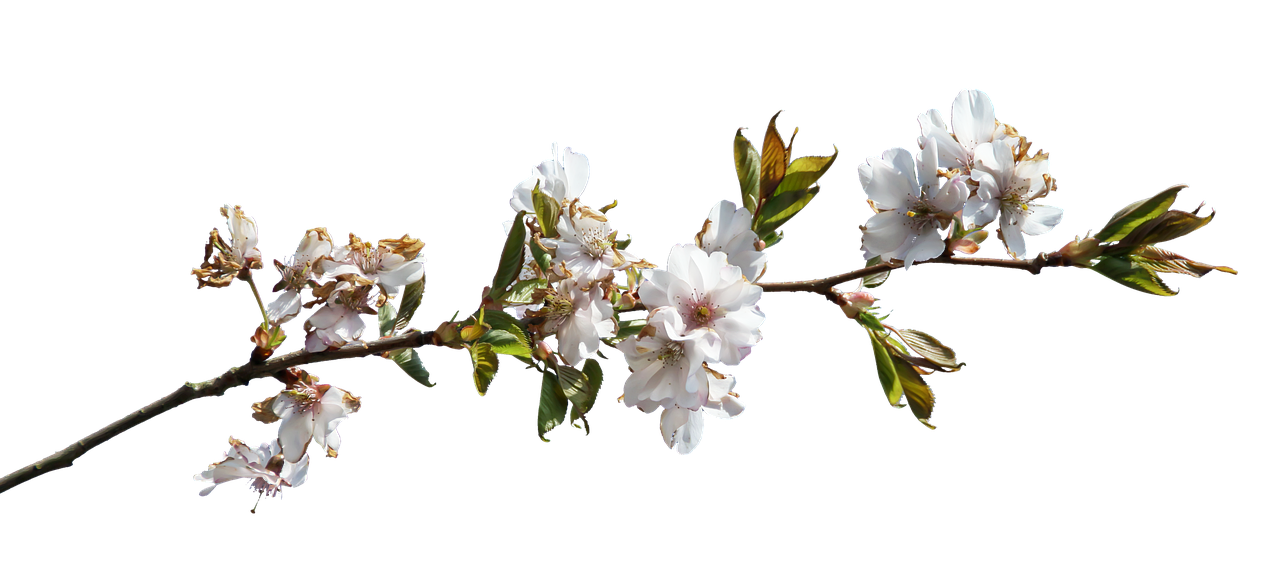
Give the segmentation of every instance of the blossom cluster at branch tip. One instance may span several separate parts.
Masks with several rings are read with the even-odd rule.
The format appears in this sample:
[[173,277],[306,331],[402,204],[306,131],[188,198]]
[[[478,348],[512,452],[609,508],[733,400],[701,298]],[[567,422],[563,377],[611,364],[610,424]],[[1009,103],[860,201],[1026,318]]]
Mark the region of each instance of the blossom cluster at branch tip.
[[[903,261],[905,267],[941,256],[950,246],[971,253],[981,239],[971,236],[999,218],[998,231],[1009,254],[1017,258],[1026,254],[1024,235],[1045,234],[1061,221],[1062,210],[1035,202],[1057,188],[1055,181],[1049,174],[1048,155],[1042,151],[1030,154],[1030,142],[1012,127],[996,120],[991,99],[981,91],[972,90],[959,93],[952,105],[950,131],[940,112],[934,109],[918,116],[922,134],[917,140],[921,151],[915,157],[902,147],[885,151],[880,158],[870,158],[858,168],[860,182],[876,212],[862,228],[864,257]],[[955,244],[966,235],[971,242]]]

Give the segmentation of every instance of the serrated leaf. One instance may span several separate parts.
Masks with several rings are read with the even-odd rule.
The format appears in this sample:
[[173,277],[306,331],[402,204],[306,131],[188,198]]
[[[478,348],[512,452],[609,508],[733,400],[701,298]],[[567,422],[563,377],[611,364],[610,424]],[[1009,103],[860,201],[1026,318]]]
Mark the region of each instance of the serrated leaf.
[[880,341],[876,334],[868,329],[868,334],[871,340],[879,379],[890,404],[896,407],[904,407],[901,401],[904,393],[902,384],[898,378],[893,359],[886,348]]
[[780,195],[789,192],[802,192],[815,184],[829,169],[838,156],[838,149],[830,156],[807,156],[796,159],[788,165],[784,177],[778,186],[775,195]]
[[1094,236],[1102,243],[1118,241],[1122,239],[1143,223],[1164,213],[1174,202],[1179,191],[1187,186],[1178,185],[1168,189],[1153,197],[1135,202],[1122,209],[1111,218],[1107,225]]
[[743,130],[739,129],[734,139],[734,157],[736,170],[740,185],[742,200],[742,205],[754,215],[758,206],[760,191],[761,159],[759,154],[749,140],[741,134]]
[[1201,217],[1195,214],[1177,210],[1171,210],[1137,227],[1119,242],[1119,246],[1141,246],[1158,244],[1184,236],[1208,224],[1217,213],[1213,212],[1207,216]]
[[936,429],[929,422],[935,401],[932,391],[914,367],[904,361],[894,358],[894,367],[906,396],[907,402],[916,418],[923,424],[931,429]]
[[527,280],[517,281],[508,292],[499,299],[503,304],[514,305],[525,305],[533,303],[533,294],[536,289],[547,287],[547,279],[533,279]]
[[1106,256],[1090,268],[1116,282],[1133,289],[1159,296],[1172,296],[1178,293],[1170,289],[1155,273],[1138,263],[1132,261],[1126,257]]
[[[585,416],[593,407],[603,382],[603,373],[599,362],[593,359],[588,359],[584,364],[583,373],[586,377],[588,382],[588,388],[590,396],[582,409],[580,414],[575,410],[575,414],[579,417]],[[586,431],[589,435],[589,426]]]
[[387,336],[393,331],[396,314],[396,310],[389,301],[381,306],[378,312],[379,336]]
[[801,211],[816,195],[820,191],[820,186],[814,185],[806,190],[798,192],[779,192],[765,203],[757,217],[753,229],[759,236],[763,237],[774,232]]
[[770,119],[760,153],[761,165],[759,184],[759,195],[757,203],[761,205],[766,204],[785,175],[788,155],[786,148],[776,127],[776,118],[781,114],[781,110]]
[[541,247],[539,245],[536,241],[531,240],[528,246],[535,262],[544,273],[551,269],[551,255]]
[[[562,365],[557,368],[559,386],[563,395],[573,405],[578,417],[585,415],[594,404],[599,385],[593,387],[589,378],[585,371],[586,366],[584,363],[584,371],[580,371],[572,367]],[[598,361],[595,365],[597,374],[599,370]],[[595,362],[591,358],[588,362]]]
[[399,330],[404,329],[408,326],[418,307],[420,306],[424,288],[425,275],[417,280],[405,286],[400,302],[400,307],[397,315],[394,321],[394,329]]
[[499,363],[497,355],[490,344],[479,342],[468,347],[473,363],[473,379],[479,393],[485,395],[489,386],[496,375]]
[[562,211],[562,206],[555,198],[541,191],[536,184],[532,194],[533,205],[538,224],[545,237],[550,238],[558,237],[557,223]]
[[548,371],[543,374],[538,412],[538,434],[540,439],[545,442],[550,442],[545,437],[546,433],[563,423],[568,407],[568,402],[561,392],[558,380],[554,373]]
[[531,356],[531,348],[525,330],[515,318],[503,311],[489,310],[485,316],[485,322],[492,328],[479,341],[489,343],[495,353],[504,354],[527,358]]
[[435,385],[429,381],[429,374],[415,350],[411,348],[407,348],[389,353],[389,358],[395,363],[409,376],[420,383],[428,387],[434,387]]
[[[890,275],[891,271],[885,271],[880,273],[874,274],[863,278],[862,283],[865,288],[877,288],[886,282]],[[884,262],[880,256],[874,256],[865,263],[868,267]]]
[[1233,274],[1239,274],[1234,269],[1224,266],[1215,266],[1195,261],[1172,252],[1150,246],[1145,246],[1133,251],[1130,256],[1131,260],[1154,272],[1184,274],[1198,278],[1215,270]]
[[958,368],[955,352],[930,335],[921,331],[907,329],[899,332],[903,341],[912,349],[929,361],[943,367]]
[[516,280],[524,264],[525,241],[526,229],[523,218],[526,212],[518,212],[506,239],[498,267],[493,279],[489,296],[494,299],[501,297],[507,290],[511,283]]

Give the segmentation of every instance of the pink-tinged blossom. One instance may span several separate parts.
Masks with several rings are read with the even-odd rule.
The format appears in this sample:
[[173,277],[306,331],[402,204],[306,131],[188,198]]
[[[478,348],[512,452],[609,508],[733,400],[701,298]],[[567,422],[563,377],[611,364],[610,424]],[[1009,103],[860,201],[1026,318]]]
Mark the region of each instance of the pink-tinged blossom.
[[878,213],[871,217],[862,229],[865,258],[880,256],[886,260],[892,259],[903,260],[907,269],[914,263],[931,259],[941,255],[945,248],[939,229],[948,227],[956,214],[962,210],[969,192],[960,174],[949,178],[938,176],[938,151],[935,139],[929,138],[917,162],[906,149],[897,148],[886,151],[881,158],[871,158],[857,169],[863,189],[874,204]]
[[282,293],[266,307],[268,315],[273,324],[278,325],[293,319],[301,311],[302,305],[301,293],[317,275],[314,263],[332,250],[332,243],[325,228],[317,228],[308,231],[298,246],[296,252],[284,262],[276,261],[275,265],[281,274],[282,280],[274,287],[273,291]]
[[662,407],[682,407],[688,409],[699,409],[707,400],[709,389],[707,375],[701,364],[709,358],[704,349],[707,343],[699,340],[710,332],[707,328],[687,329],[681,316],[673,307],[657,308],[651,313],[648,326],[637,335],[629,337],[618,345],[633,373],[625,381],[623,401],[629,407],[635,406],[648,413]]
[[739,267],[745,279],[750,282],[756,282],[764,272],[767,260],[766,254],[757,248],[760,239],[751,228],[752,216],[747,208],[739,208],[731,201],[721,201],[711,210],[703,230],[696,238],[699,247],[706,253],[723,252],[726,256],[728,264]]
[[365,327],[361,314],[376,314],[377,310],[373,306],[376,302],[376,294],[367,279],[361,279],[355,275],[340,275],[345,279],[330,283],[332,287],[322,287],[327,296],[321,299],[325,302],[303,323],[306,334],[305,348],[310,352],[320,352],[343,345],[350,341],[359,339]]
[[517,211],[535,212],[532,199],[532,192],[535,186],[558,202],[566,203],[583,195],[589,176],[589,164],[586,156],[574,152],[567,146],[563,151],[563,159],[557,158],[557,146],[553,146],[553,159],[544,161],[533,170],[533,175],[516,185],[509,205]]
[[613,271],[625,268],[637,261],[635,257],[616,248],[615,241],[616,234],[604,215],[588,207],[577,204],[575,199],[562,214],[557,227],[559,238],[544,240],[544,245],[555,250],[555,261],[557,265],[563,264],[577,281],[584,285],[596,280],[612,279]]
[[545,307],[532,314],[545,318],[542,328],[543,333],[549,336],[554,334],[557,338],[559,352],[570,365],[575,366],[601,348],[600,337],[613,336],[616,332],[616,324],[613,319],[613,307],[604,296],[604,292],[600,285],[594,285],[584,290],[571,280],[564,280],[553,284],[544,301]]
[[423,259],[419,254],[424,245],[420,240],[411,238],[406,235],[400,239],[381,239],[377,245],[362,241],[352,233],[348,244],[334,249],[331,256],[317,261],[316,266],[325,276],[334,277],[345,274],[356,275],[373,282],[385,296],[395,296],[403,286],[422,278],[424,271]]
[[283,487],[297,487],[305,482],[309,465],[309,457],[304,455],[296,462],[285,461],[278,443],[274,441],[262,444],[255,450],[250,448],[238,439],[230,438],[231,449],[226,453],[225,459],[217,463],[209,465],[208,469],[196,475],[194,480],[213,483],[200,492],[200,496],[206,496],[220,484],[241,478],[249,479],[250,486],[254,491],[274,497]]
[[297,462],[305,455],[308,445],[313,441],[324,448],[326,455],[336,457],[341,440],[336,430],[344,418],[360,409],[360,399],[343,390],[327,384],[318,384],[315,377],[299,371],[297,380],[275,397],[271,405],[271,412],[280,418],[281,423],[278,439],[285,461]]

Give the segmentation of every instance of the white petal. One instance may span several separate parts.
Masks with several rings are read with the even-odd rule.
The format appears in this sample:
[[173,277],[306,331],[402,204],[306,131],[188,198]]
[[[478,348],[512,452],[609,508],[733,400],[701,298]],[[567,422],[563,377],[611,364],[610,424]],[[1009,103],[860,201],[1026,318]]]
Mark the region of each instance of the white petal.
[[589,165],[586,155],[573,152],[568,146],[564,150],[564,169],[568,187],[567,192],[569,199],[581,197],[587,185],[589,174]]
[[920,234],[911,248],[902,259],[905,264],[904,268],[909,268],[913,263],[928,260],[941,255],[945,247],[938,230],[931,228]]
[[1030,204],[1027,212],[1024,216],[1021,224],[1023,232],[1028,235],[1040,235],[1048,232],[1061,222],[1063,210],[1050,206],[1035,204]]
[[984,92],[974,90],[960,92],[953,102],[952,111],[952,128],[957,139],[962,146],[971,151],[980,143],[990,142],[995,130],[994,107],[990,99]]
[[904,217],[896,212],[888,211],[873,215],[866,224],[862,239],[863,245],[871,255],[881,255],[899,248],[911,233]]
[[278,436],[280,446],[286,462],[298,462],[306,451],[307,446],[312,439],[314,423],[311,413],[302,413],[293,415],[283,420]]
[[1009,253],[1015,258],[1021,258],[1025,253],[1025,245],[1024,238],[1021,231],[1021,225],[1012,222],[1008,213],[1002,212],[1000,218],[1000,233],[1002,238]]

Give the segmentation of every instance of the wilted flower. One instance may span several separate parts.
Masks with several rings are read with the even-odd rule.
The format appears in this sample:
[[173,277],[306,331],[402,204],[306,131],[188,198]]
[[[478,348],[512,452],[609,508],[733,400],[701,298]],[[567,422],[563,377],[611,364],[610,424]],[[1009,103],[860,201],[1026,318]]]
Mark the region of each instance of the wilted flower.
[[365,326],[361,314],[376,315],[377,296],[372,282],[355,274],[339,274],[337,279],[312,290],[317,300],[307,304],[308,307],[322,300],[325,304],[315,311],[303,324],[306,331],[306,349],[311,352],[320,352],[360,338]]
[[528,316],[545,317],[541,327],[544,335],[556,335],[560,353],[569,364],[575,366],[600,348],[600,337],[613,335],[616,331],[612,305],[604,296],[604,292],[600,285],[596,284],[584,290],[571,280],[565,280],[554,284],[544,295],[544,306],[541,310],[530,312]]
[[951,220],[963,207],[969,192],[963,181],[963,176],[941,177],[938,171],[938,151],[935,139],[929,138],[917,162],[906,149],[896,148],[884,152],[881,159],[871,158],[858,168],[861,185],[878,211],[863,228],[863,246],[866,258],[880,256],[885,259],[900,259],[908,269],[912,264],[939,256],[946,248],[938,229],[950,225]]
[[986,225],[995,219],[998,211],[1000,219],[999,231],[1009,253],[1015,257],[1020,257],[1026,252],[1023,234],[1037,235],[1049,232],[1061,221],[1062,210],[1055,207],[1031,203],[1057,188],[1049,173],[1048,155],[1041,152],[1033,156],[1028,155],[1025,141],[1011,138],[978,145],[972,177],[979,184],[976,196],[969,199],[964,209],[964,215],[978,225]]
[[315,276],[314,262],[331,251],[332,242],[325,228],[315,228],[307,232],[297,248],[296,252],[283,263],[277,260],[275,264],[282,277],[281,281],[273,288],[274,292],[284,291],[267,306],[268,315],[273,324],[278,325],[291,320],[300,312],[302,305],[301,292]]
[[937,143],[937,162],[941,167],[962,169],[966,172],[973,167],[976,148],[981,144],[990,142],[1012,132],[1011,128],[999,124],[994,115],[994,107],[989,97],[981,91],[970,90],[960,92],[953,101],[951,113],[953,134],[949,131],[938,110],[932,109],[918,116],[922,135],[918,139],[919,147],[924,150],[929,139],[935,139]]
[[257,450],[253,450],[239,440],[232,437],[229,441],[232,447],[226,454],[226,458],[218,463],[209,465],[208,469],[196,475],[194,480],[213,483],[200,492],[201,497],[207,495],[220,484],[242,478],[250,479],[250,486],[254,491],[271,496],[276,495],[283,486],[296,487],[305,482],[309,465],[309,457],[304,455],[296,462],[285,461],[278,443],[274,441],[260,445]]
[[336,385],[323,383],[315,386],[303,386],[299,389],[286,389],[279,393],[271,404],[271,411],[280,418],[279,438],[284,458],[293,463],[306,454],[312,439],[331,458],[337,458],[342,445],[342,434],[338,434],[338,427],[354,413],[360,412],[362,405],[360,397]]
[[257,239],[256,223],[244,214],[240,206],[222,206],[220,212],[226,218],[231,242],[224,240],[216,228],[211,231],[209,241],[206,245],[203,264],[191,271],[198,278],[198,289],[206,286],[219,287],[228,286],[237,277],[247,276],[247,269],[257,269],[262,267],[261,254],[256,247]]
[[335,249],[330,257],[318,259],[316,266],[325,276],[335,277],[346,274],[353,274],[369,280],[379,288],[384,296],[394,296],[405,285],[423,277],[424,267],[418,256],[425,243],[406,235],[399,239],[383,239],[375,246],[351,234],[348,244]]

